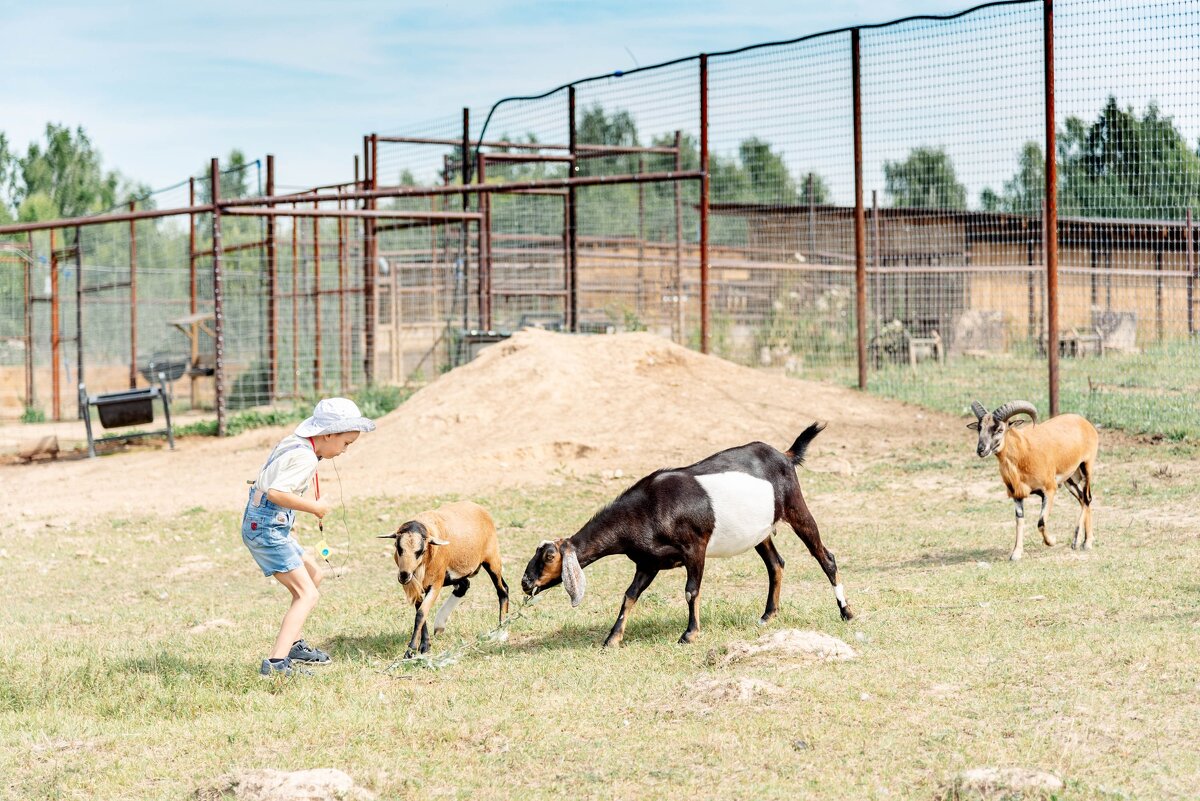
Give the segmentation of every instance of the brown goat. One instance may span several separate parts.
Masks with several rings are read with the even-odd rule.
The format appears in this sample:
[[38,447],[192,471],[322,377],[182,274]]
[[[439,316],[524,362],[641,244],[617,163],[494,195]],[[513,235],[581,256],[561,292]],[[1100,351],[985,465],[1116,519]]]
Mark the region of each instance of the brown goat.
[[[979,432],[977,454],[981,459],[993,454],[997,457],[1000,473],[1008,494],[1015,504],[1016,538],[1010,560],[1019,560],[1023,554],[1024,520],[1024,500],[1030,495],[1039,495],[1043,502],[1037,526],[1046,546],[1053,546],[1056,540],[1046,531],[1046,522],[1059,484],[1065,485],[1081,506],[1071,548],[1091,549],[1093,537],[1092,516],[1092,482],[1098,450],[1098,435],[1094,426],[1082,416],[1064,413],[1037,425],[1037,409],[1028,401],[1010,401],[990,413],[976,400],[971,407],[978,421],[967,426]],[[1017,414],[1028,414],[1034,424],[1023,430],[1024,420],[1008,421]]]
[[420,653],[430,651],[428,617],[443,586],[454,587],[453,594],[440,609],[434,621],[434,635],[444,630],[448,617],[470,586],[469,580],[482,567],[491,579],[498,594],[500,622],[504,620],[509,608],[508,589],[502,575],[499,548],[495,525],[487,510],[471,502],[456,502],[423,512],[399,526],[395,532],[379,536],[395,540],[393,557],[398,569],[397,579],[415,608],[414,628],[405,656],[410,658],[420,642]]

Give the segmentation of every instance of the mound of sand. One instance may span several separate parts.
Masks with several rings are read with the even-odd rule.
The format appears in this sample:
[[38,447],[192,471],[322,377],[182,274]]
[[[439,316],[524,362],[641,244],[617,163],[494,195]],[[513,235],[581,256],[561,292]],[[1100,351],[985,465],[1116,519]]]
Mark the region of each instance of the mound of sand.
[[[439,378],[381,421],[377,432],[363,438],[343,469],[347,484],[389,492],[471,491],[498,486],[547,482],[571,474],[598,474],[618,468],[632,478],[659,467],[688,464],[721,449],[760,439],[784,450],[815,419],[830,423],[810,451],[809,464],[816,470],[853,471],[853,463],[874,450],[875,455],[916,439],[917,410],[840,387],[785,378],[689,350],[647,333],[581,337],[528,329],[483,351],[476,360]],[[944,426],[942,417],[925,421]]]
[[[474,493],[516,485],[539,485],[577,475],[615,475],[620,469],[627,481],[653,469],[690,463],[720,449],[759,439],[783,449],[814,419],[829,423],[810,449],[808,463],[812,470],[851,473],[866,461],[890,458],[913,443],[957,432],[957,420],[841,387],[783,377],[694,352],[653,335],[573,336],[529,329],[483,351],[474,361],[440,377],[383,419],[338,462],[345,496]],[[238,508],[246,501],[245,479],[254,477],[267,453],[287,429],[260,429],[222,440],[187,440],[175,451],[145,450],[80,461],[3,467],[3,484],[27,518],[76,525],[83,519],[121,513],[175,513],[191,508]],[[331,466],[321,466],[322,488],[331,499],[340,491]]]

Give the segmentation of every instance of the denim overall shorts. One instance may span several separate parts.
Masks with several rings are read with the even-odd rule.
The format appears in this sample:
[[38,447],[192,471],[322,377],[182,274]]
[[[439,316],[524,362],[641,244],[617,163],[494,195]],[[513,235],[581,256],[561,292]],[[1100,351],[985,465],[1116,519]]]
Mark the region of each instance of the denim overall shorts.
[[249,496],[242,523],[242,540],[266,576],[290,571],[303,566],[303,549],[291,534],[296,512],[277,505],[269,501],[265,494],[252,487],[249,492]]

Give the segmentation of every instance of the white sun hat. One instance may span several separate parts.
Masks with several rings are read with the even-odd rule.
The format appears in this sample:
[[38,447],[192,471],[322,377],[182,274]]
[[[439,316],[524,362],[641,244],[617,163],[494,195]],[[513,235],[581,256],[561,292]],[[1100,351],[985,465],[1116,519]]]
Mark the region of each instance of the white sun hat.
[[358,405],[346,398],[337,397],[320,400],[314,408],[313,414],[298,425],[294,433],[301,437],[309,437],[325,434],[334,434],[354,431],[369,432],[375,430],[375,423],[362,415]]

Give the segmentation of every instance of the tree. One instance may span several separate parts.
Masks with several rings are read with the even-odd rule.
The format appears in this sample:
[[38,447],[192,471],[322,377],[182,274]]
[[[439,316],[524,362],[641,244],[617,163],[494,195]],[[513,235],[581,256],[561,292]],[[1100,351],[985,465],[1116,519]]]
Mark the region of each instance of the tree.
[[[257,187],[253,191],[250,186],[251,171],[249,168],[256,162],[247,162],[244,152],[237,148],[233,148],[223,163],[219,163],[220,177],[219,193],[223,199],[248,197],[257,193]],[[199,193],[198,202],[203,203],[211,202],[210,167],[206,164],[196,176]]]
[[966,188],[957,181],[951,160],[942,148],[918,147],[911,151],[907,159],[901,162],[884,161],[885,189],[895,207],[952,209],[959,210],[966,208]]
[[14,161],[6,143],[0,151],[0,157],[7,165],[0,164],[0,178],[6,178],[10,203],[21,221],[27,221],[77,216],[106,210],[115,205],[123,178],[115,171],[103,171],[101,157],[82,128],[73,129],[51,123],[46,126],[44,142],[32,142],[24,156]]
[[1196,206],[1200,198],[1200,156],[1190,147],[1169,116],[1163,115],[1152,101],[1140,119],[1131,106],[1122,110],[1111,95],[1096,120],[1090,126],[1077,118],[1068,118],[1059,136],[1058,159],[1061,179],[1059,204],[1064,213],[1143,218],[1180,218],[1185,208]]
[[988,211],[1000,211],[1028,215],[1037,215],[1041,213],[1041,208],[1045,193],[1045,158],[1039,144],[1030,140],[1023,146],[1019,159],[1018,172],[1004,184],[1003,194],[998,194],[989,188],[985,188],[981,194],[981,206]]

